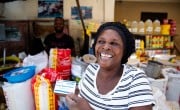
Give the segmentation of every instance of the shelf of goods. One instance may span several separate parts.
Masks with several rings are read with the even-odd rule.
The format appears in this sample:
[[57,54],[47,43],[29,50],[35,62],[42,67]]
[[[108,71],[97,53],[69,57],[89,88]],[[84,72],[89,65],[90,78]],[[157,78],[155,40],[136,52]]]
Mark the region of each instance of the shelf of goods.
[[144,50],[146,54],[147,53],[148,55],[157,54],[171,54],[173,50],[174,45],[173,36],[167,35],[158,35],[148,34],[144,35],[138,34],[140,35],[136,34],[134,35],[135,39],[136,43],[135,42],[136,50]]

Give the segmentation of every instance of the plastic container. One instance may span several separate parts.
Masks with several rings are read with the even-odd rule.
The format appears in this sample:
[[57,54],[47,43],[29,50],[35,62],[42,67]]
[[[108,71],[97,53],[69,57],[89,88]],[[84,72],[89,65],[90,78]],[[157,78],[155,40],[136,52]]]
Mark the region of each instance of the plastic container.
[[144,34],[145,32],[144,22],[142,21],[141,20],[138,24],[138,34]]
[[145,21],[145,34],[152,34],[153,32],[153,27],[152,20],[148,19]]
[[159,20],[155,20],[153,23],[153,34],[156,35],[160,34],[161,32],[161,28],[160,21]]
[[3,75],[3,78],[8,79],[6,80],[10,83],[17,83],[22,82],[27,80],[33,76],[34,76],[35,72],[35,66],[28,66],[26,67],[22,67],[15,69],[12,70],[8,72]]
[[135,34],[139,33],[138,32],[138,22],[136,21],[132,21],[131,26],[131,32]]
[[161,71],[161,70],[163,66],[163,64],[159,62],[153,60],[149,60],[147,66],[145,70],[145,72],[147,75],[148,76],[152,78],[156,78],[155,79],[160,77],[161,73],[160,75]]
[[33,100],[33,95],[31,87],[31,79],[29,79],[23,82],[17,83],[4,83],[4,85],[2,86],[6,102],[8,109],[9,110],[35,110],[34,99]]

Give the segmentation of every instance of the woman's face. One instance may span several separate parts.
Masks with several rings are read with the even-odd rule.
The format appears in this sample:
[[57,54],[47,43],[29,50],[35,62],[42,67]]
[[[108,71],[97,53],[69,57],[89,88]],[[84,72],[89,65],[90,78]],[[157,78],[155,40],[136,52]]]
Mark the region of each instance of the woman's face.
[[119,34],[115,31],[111,29],[106,29],[108,30],[104,30],[100,35],[97,40],[95,47],[95,52],[97,59],[99,65],[104,68],[108,68],[112,69],[111,68],[119,66],[121,63],[121,59],[123,55],[123,51],[124,47],[122,40]]

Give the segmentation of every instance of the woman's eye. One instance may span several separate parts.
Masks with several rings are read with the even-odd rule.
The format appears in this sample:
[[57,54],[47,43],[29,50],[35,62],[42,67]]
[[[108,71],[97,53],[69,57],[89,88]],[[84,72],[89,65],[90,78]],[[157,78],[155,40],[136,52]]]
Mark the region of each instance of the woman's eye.
[[110,42],[110,44],[114,46],[118,46],[119,44],[116,42]]
[[96,43],[100,44],[104,44],[106,42],[102,40],[100,40]]

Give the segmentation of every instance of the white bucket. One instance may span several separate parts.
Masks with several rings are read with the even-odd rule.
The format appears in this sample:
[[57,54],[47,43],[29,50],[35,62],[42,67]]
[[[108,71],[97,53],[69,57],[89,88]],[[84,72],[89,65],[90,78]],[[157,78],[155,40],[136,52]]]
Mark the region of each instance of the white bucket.
[[4,85],[2,86],[6,101],[6,102],[8,109],[9,110],[35,110],[33,95],[31,87],[31,79],[29,79],[23,82],[17,83],[4,83]]

